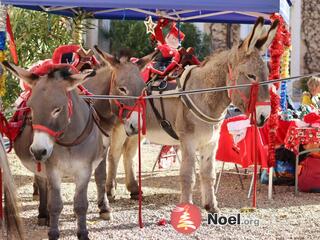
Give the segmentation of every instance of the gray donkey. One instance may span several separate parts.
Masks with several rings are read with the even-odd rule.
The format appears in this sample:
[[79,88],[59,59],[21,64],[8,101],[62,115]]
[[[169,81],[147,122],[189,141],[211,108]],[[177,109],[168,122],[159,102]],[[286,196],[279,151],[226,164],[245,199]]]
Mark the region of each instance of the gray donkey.
[[[205,209],[210,212],[219,212],[218,205],[214,192],[215,172],[215,157],[221,124],[228,106],[231,102],[245,113],[248,108],[250,92],[249,88],[243,89],[197,94],[179,98],[163,98],[163,104],[166,115],[166,119],[170,122],[179,139],[175,140],[162,130],[149,102],[147,102],[147,138],[156,143],[181,146],[182,160],[180,171],[181,193],[181,203],[192,203],[192,192],[195,181],[195,153],[197,149],[200,154],[200,177],[202,204]],[[265,51],[274,38],[279,21],[274,22],[267,32],[264,31],[264,19],[259,17],[252,31],[241,45],[235,46],[230,50],[224,51],[211,56],[200,66],[192,68],[180,83],[184,90],[200,89],[248,83],[264,81],[268,80],[268,69],[261,56],[261,52]],[[113,70],[113,77],[111,83],[110,95],[130,95],[139,96],[145,88],[145,84],[139,75],[138,65],[134,70],[134,64],[124,59],[117,60],[112,56],[100,50],[99,54]],[[121,108],[125,122],[125,130],[128,135],[135,135],[138,130],[138,115],[136,111],[129,115],[127,110]],[[257,106],[256,111],[257,124],[262,125],[270,113],[270,106]],[[269,93],[268,86],[259,86],[258,102],[269,101]],[[111,101],[113,110],[117,116],[120,112],[119,105]],[[121,100],[121,104],[131,106],[135,105],[135,100]],[[162,109],[159,100],[154,100],[154,104],[157,109]]]
[[[111,210],[105,192],[105,164],[102,160],[105,154],[108,143],[103,144],[103,137],[98,127],[93,120],[92,108],[82,99],[80,99],[76,90],[77,86],[94,77],[96,72],[92,70],[82,74],[71,74],[66,68],[54,69],[44,76],[38,76],[8,62],[3,62],[4,67],[31,87],[33,93],[27,103],[31,110],[30,119],[14,143],[15,151],[25,167],[36,174],[38,183],[42,184],[40,194],[39,219],[46,220],[49,216],[49,228],[48,235],[50,240],[54,240],[59,238],[58,220],[63,207],[61,196],[61,178],[66,175],[74,177],[76,187],[74,199],[74,209],[77,219],[77,233],[78,239],[89,239],[86,223],[86,215],[88,207],[87,191],[92,172],[95,169],[95,178],[98,190],[98,206],[100,210],[100,216],[105,219],[110,219]],[[41,163],[41,171],[37,170],[37,163]]]

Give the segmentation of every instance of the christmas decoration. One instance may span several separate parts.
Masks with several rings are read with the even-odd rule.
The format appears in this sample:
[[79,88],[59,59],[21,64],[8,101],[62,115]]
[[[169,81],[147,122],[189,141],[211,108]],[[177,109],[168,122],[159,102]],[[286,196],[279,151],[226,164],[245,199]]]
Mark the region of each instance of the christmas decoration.
[[144,23],[146,27],[146,32],[147,34],[152,33],[150,34],[155,35],[155,27],[158,25],[156,24],[152,21],[152,17],[150,15],[146,21],[144,21]]
[[[280,78],[280,69],[281,58],[284,53],[285,49],[289,49],[291,40],[290,38],[290,34],[285,23],[283,19],[280,15],[275,13],[270,17],[271,21],[279,20],[279,25],[276,34],[272,43],[270,47],[270,68],[271,70],[269,76],[270,80]],[[268,147],[269,157],[269,166],[275,166],[275,150],[276,134],[278,126],[278,116],[280,109],[280,97],[276,93],[276,91],[279,87],[279,83],[275,83],[273,88],[270,88],[271,114],[269,120],[269,143]],[[288,69],[289,65],[289,51],[282,61],[283,68],[281,73],[282,76],[289,75]],[[283,84],[283,90],[281,93],[282,97],[282,104],[284,108],[285,106],[286,84]]]
[[167,223],[165,218],[163,218],[159,220],[157,224],[159,226],[165,226]]
[[[184,39],[185,35],[176,27],[176,23],[167,19],[160,18],[157,23],[153,30],[151,37],[153,40],[157,41],[157,49],[161,53],[155,57],[155,61],[150,62],[142,72],[142,76],[145,82],[149,82],[151,73],[164,77],[165,76],[176,67],[179,65],[181,59],[181,55],[178,49],[180,45],[180,42]],[[165,37],[163,31],[165,27],[169,27],[169,31]],[[149,25],[145,22],[147,28],[147,32],[151,32]]]

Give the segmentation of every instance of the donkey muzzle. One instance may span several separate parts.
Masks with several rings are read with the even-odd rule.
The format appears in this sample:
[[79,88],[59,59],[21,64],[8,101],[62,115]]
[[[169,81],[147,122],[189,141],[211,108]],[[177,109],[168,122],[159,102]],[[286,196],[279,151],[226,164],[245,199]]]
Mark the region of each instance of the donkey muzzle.
[[32,156],[33,156],[35,160],[40,161],[44,161],[48,159],[51,155],[53,150],[54,143],[50,136],[46,133],[35,130],[34,133],[33,141],[29,149]]
[[39,161],[46,160],[48,157],[48,153],[47,149],[43,148],[41,149],[35,149],[32,147],[30,147],[30,152],[33,156],[35,160]]

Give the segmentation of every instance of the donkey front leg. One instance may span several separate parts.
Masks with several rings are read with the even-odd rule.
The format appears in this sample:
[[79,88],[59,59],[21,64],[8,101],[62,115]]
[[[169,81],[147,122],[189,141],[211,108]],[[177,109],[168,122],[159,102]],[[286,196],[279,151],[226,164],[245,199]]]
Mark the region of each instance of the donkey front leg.
[[136,136],[127,137],[127,138],[123,148],[123,158],[125,174],[125,181],[127,189],[130,193],[131,199],[138,200],[139,190],[139,189],[135,174],[133,160],[135,156],[137,151],[138,137]]
[[110,146],[108,156],[108,172],[106,186],[107,193],[109,201],[114,201],[116,192],[116,180],[117,170],[119,162],[122,152],[123,146],[127,137],[124,130],[123,125],[118,124],[113,129],[110,141]]
[[216,177],[215,170],[215,154],[217,147],[217,143],[215,140],[215,143],[208,144],[204,146],[199,149],[200,155],[200,182],[201,188],[202,204],[205,209],[209,212],[214,213],[218,213],[219,211],[218,205],[215,194],[214,190],[214,186]]
[[63,203],[62,201],[60,188],[61,186],[61,177],[59,172],[58,169],[50,167],[46,167],[47,174],[48,192],[48,198],[49,222],[49,230],[48,234],[49,240],[57,240],[59,237],[59,226],[58,228],[60,214],[63,208]]
[[33,201],[38,201],[39,199],[39,188],[36,181],[36,175],[34,175],[33,184]]
[[89,240],[88,236],[88,232],[86,222],[86,218],[88,206],[88,200],[87,196],[88,184],[90,180],[91,174],[91,166],[83,166],[79,173],[75,178],[76,187],[75,191],[74,200],[74,211],[76,215],[77,219],[77,235],[78,239],[83,240]]
[[49,221],[48,204],[47,197],[48,193],[47,188],[47,181],[46,179],[39,176],[35,175],[34,181],[34,185],[37,187],[39,194],[39,206],[38,225],[41,226],[47,226],[49,225]]
[[194,144],[191,142],[186,141],[181,143],[182,162],[181,163],[180,170],[181,192],[180,203],[192,203],[192,192],[195,182],[195,174],[194,176],[195,168],[195,151]]
[[99,212],[100,218],[101,218],[105,220],[111,220],[112,217],[111,212],[112,211],[109,205],[109,202],[105,192],[106,176],[106,159],[104,158],[95,170],[94,174],[95,176],[95,180],[97,188],[98,198],[98,207],[100,210],[100,214]]

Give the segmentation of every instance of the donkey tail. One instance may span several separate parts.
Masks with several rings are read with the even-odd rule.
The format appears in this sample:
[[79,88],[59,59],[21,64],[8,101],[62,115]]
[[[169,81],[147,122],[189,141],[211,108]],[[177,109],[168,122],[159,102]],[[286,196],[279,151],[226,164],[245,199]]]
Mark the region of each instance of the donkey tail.
[[[24,236],[24,232],[23,228],[22,221],[19,215],[19,210],[17,202],[16,188],[13,179],[9,166],[9,164],[2,137],[0,136],[0,169],[2,169],[4,191],[5,197],[5,210],[4,219],[6,224],[7,230],[8,239],[21,240],[25,239]],[[0,196],[1,201],[2,196]]]

